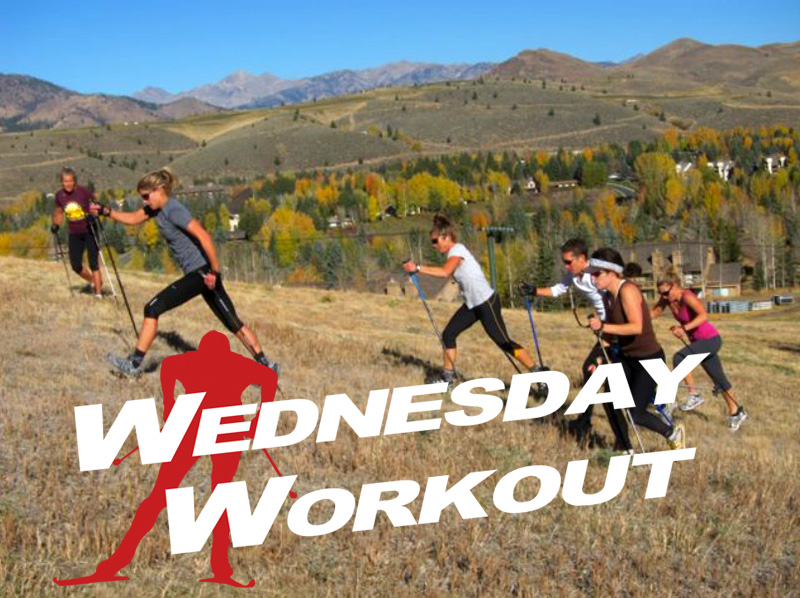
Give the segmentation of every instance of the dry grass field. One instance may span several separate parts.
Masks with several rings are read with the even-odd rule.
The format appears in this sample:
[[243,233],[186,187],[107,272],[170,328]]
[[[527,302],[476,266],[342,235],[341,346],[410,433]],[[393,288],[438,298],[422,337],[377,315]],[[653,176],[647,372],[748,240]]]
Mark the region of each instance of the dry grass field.
[[[563,473],[569,460],[590,459],[586,489],[600,489],[605,478],[608,449],[581,447],[548,423],[494,421],[481,426],[363,439],[343,427],[336,442],[316,444],[311,440],[272,453],[284,473],[296,474],[298,495],[326,487],[346,488],[357,495],[363,483],[408,479],[424,483],[429,476],[449,474],[452,484],[471,471],[498,470],[474,491],[489,517],[464,521],[451,506],[438,524],[395,528],[381,515],[373,531],[353,533],[350,526],[319,538],[300,538],[286,528],[287,502],[262,546],[230,550],[235,577],[258,581],[253,591],[197,583],[210,574],[208,545],[199,554],[170,555],[166,513],[162,515],[125,572],[130,582],[61,589],[51,579],[91,574],[98,561],[109,555],[129,526],[136,507],[152,487],[158,466],[142,466],[137,455],[109,470],[81,473],[78,467],[73,407],[103,402],[107,427],[124,401],[161,396],[156,373],[131,381],[112,377],[102,359],[107,351],[126,352],[131,338],[126,314],[117,312],[111,299],[99,303],[86,294],[69,297],[61,264],[2,258],[0,262],[0,317],[3,333],[0,355],[0,584],[4,596],[335,596],[687,596],[799,596],[800,580],[797,564],[800,541],[797,471],[800,455],[796,396],[800,326],[797,317],[715,319],[724,336],[723,361],[751,417],[735,435],[727,431],[721,401],[710,397],[701,409],[683,416],[690,446],[697,447],[696,460],[675,464],[666,498],[644,501],[648,468],[632,468],[621,495],[606,504],[590,507],[569,507],[559,497],[542,510],[514,516],[501,513],[492,504],[492,489],[503,474],[529,464],[551,465]],[[268,352],[284,365],[281,383],[286,397],[322,401],[327,394],[346,393],[363,406],[369,390],[423,383],[425,364],[438,364],[439,351],[420,303],[415,299],[231,284],[229,291],[243,319],[255,327]],[[544,357],[550,367],[577,379],[579,366],[592,342],[567,313],[537,315]],[[511,377],[510,365],[478,328],[462,336],[460,368],[470,376]],[[202,301],[197,300],[163,317],[160,325],[195,346],[209,328],[221,329]],[[262,453],[245,452],[236,479],[246,480],[253,505],[272,471]],[[138,319],[145,301],[167,283],[167,278],[127,273],[124,277]],[[210,461],[203,457],[182,484],[196,486],[198,505],[208,499]],[[508,310],[507,319],[512,335],[530,346],[531,338],[524,311]],[[668,353],[679,348],[664,320],[656,322],[659,336]],[[147,358],[151,365],[176,351],[160,338]],[[444,324],[455,304],[433,304],[435,317]],[[596,414],[596,431],[607,441],[611,435],[602,414]],[[519,486],[517,499],[532,498],[535,486]],[[661,440],[645,432],[650,448],[663,448]],[[250,389],[244,400],[257,401],[257,390]],[[311,513],[322,521],[326,514],[321,508]]]

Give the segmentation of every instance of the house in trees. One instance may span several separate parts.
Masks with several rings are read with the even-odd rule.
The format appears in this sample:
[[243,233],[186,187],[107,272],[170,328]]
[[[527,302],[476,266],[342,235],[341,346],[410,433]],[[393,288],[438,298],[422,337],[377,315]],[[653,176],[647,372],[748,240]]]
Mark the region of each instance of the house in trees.
[[530,195],[536,194],[539,192],[538,187],[535,181],[532,177],[529,177],[526,182],[524,186],[525,192]]
[[775,174],[779,170],[786,167],[786,156],[782,154],[773,154],[763,158],[763,163],[764,167],[770,175]]
[[721,160],[707,162],[708,167],[716,171],[720,179],[725,181],[729,180],[735,164],[734,162],[728,159],[719,159]]
[[550,181],[549,185],[549,189],[554,190],[568,190],[574,188],[578,186],[578,181],[574,179],[565,179],[563,180],[558,180]]
[[741,262],[719,264],[715,263],[710,265],[706,277],[706,296],[711,297],[737,297],[741,295],[742,285],[743,266]]
[[683,286],[707,297],[735,297],[741,295],[743,265],[741,261],[718,264],[713,247],[701,244],[654,243],[639,243],[622,252],[625,262],[637,262],[642,268],[641,275],[633,279],[640,287],[645,297],[652,301],[657,297],[656,285],[658,280],[664,276],[670,267],[674,268],[682,280]]
[[676,173],[678,176],[682,176],[686,174],[694,165],[691,161],[682,160],[676,164]]

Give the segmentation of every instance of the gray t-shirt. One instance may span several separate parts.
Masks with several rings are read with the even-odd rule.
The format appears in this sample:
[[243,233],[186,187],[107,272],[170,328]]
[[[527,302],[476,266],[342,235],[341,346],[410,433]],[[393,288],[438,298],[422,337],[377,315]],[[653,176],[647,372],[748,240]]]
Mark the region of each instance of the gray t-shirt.
[[460,264],[455,270],[452,275],[458,284],[465,301],[467,308],[472,309],[488,300],[494,292],[486,279],[480,266],[468,249],[462,243],[456,243],[448,252],[447,257],[457,257],[461,258]]
[[198,241],[186,231],[189,223],[193,218],[188,209],[176,199],[170,198],[161,210],[154,210],[146,206],[145,211],[148,216],[155,219],[160,232],[167,244],[174,259],[185,273],[207,266],[209,262]]

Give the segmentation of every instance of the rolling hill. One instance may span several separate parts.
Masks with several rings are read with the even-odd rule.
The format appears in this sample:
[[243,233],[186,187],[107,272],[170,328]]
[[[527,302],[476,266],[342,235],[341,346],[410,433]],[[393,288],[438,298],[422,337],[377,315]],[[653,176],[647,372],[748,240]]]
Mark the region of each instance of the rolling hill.
[[576,82],[586,85],[607,87],[610,93],[664,94],[669,95],[695,93],[722,95],[726,93],[767,93],[796,100],[800,89],[800,42],[751,47],[733,44],[711,45],[689,39],[679,39],[648,54],[642,55],[618,65],[601,66],[544,50],[526,51],[494,68],[488,76],[559,80],[563,78],[572,84]]
[[197,100],[182,100],[161,106],[126,97],[101,94],[81,94],[32,77],[0,74],[0,125],[2,129],[20,130],[43,128],[60,129],[102,125],[107,123],[132,122],[146,122],[182,118],[194,114],[216,112],[221,110]]

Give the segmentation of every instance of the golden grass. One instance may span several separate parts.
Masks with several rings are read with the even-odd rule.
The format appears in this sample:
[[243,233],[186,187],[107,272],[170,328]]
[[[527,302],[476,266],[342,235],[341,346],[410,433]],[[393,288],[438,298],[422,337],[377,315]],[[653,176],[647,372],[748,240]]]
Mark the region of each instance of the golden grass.
[[[698,446],[696,460],[675,465],[667,498],[643,501],[647,468],[631,469],[624,492],[611,502],[593,507],[569,507],[559,498],[539,512],[514,516],[502,514],[491,505],[491,491],[502,474],[528,464],[550,464],[563,473],[570,460],[592,458],[586,483],[598,489],[605,477],[603,451],[582,449],[550,425],[534,422],[503,423],[361,440],[343,428],[336,443],[315,444],[312,440],[273,453],[284,473],[296,473],[298,494],[326,487],[344,487],[358,495],[361,484],[410,478],[424,484],[428,476],[449,474],[454,482],[471,471],[498,470],[475,491],[490,517],[465,522],[450,508],[438,524],[394,529],[383,515],[372,532],[353,533],[346,529],[317,539],[299,538],[286,529],[287,502],[263,546],[230,550],[235,577],[256,579],[258,596],[736,596],[797,596],[799,543],[797,465],[800,454],[797,430],[798,322],[727,318],[721,322],[724,364],[751,417],[735,435],[727,431],[721,401],[709,397],[705,407],[684,416],[690,446]],[[0,587],[15,596],[239,596],[236,590],[196,583],[209,574],[209,547],[196,554],[171,556],[165,514],[144,541],[125,572],[133,581],[62,590],[50,578],[86,575],[111,552],[128,527],[135,509],[152,487],[158,466],[141,466],[137,456],[106,471],[80,473],[77,462],[73,406],[103,402],[108,426],[124,401],[161,395],[156,374],[131,381],[112,378],[102,358],[107,351],[126,352],[129,323],[109,299],[100,303],[83,294],[70,299],[60,264],[1,258],[0,263],[0,317],[3,327],[0,403]],[[243,319],[255,327],[268,353],[284,365],[281,384],[287,397],[321,401],[326,394],[345,393],[363,405],[369,390],[423,383],[422,370],[381,352],[384,348],[438,364],[439,350],[419,301],[364,294],[230,284],[229,291]],[[592,340],[565,313],[536,315],[546,362],[574,379]],[[477,327],[462,336],[460,367],[468,375],[510,378],[511,367]],[[196,300],[161,318],[162,330],[175,330],[194,345],[210,327],[221,329],[202,301]],[[262,453],[244,453],[237,478],[247,480],[253,505],[272,470]],[[145,301],[167,283],[167,278],[123,273],[137,318]],[[209,459],[201,459],[182,485],[195,485],[199,505],[209,497]],[[512,335],[529,346],[530,334],[523,310],[505,312]],[[662,321],[656,325],[668,353],[679,348]],[[443,325],[456,305],[433,303],[434,315]],[[159,339],[148,358],[160,359],[174,352]],[[606,439],[611,435],[600,413],[595,426]],[[645,433],[650,447],[662,447],[661,439]],[[256,402],[257,391],[250,389],[244,399]],[[532,497],[532,485],[517,491]]]

